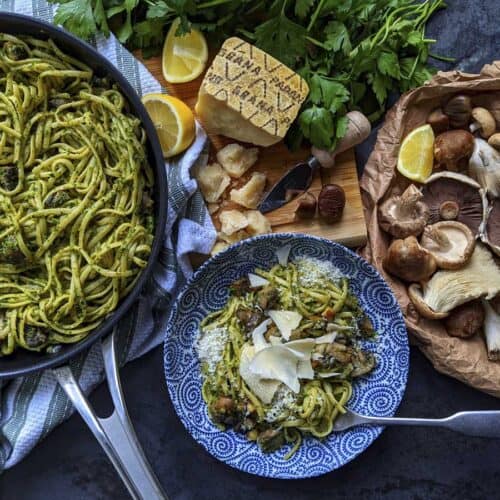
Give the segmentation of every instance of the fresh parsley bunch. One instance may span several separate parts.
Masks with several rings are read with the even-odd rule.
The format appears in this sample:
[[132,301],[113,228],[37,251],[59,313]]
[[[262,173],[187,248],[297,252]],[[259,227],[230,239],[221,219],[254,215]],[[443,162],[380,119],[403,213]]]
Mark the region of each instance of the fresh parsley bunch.
[[83,38],[88,38],[100,31],[107,35],[112,31],[132,49],[142,48],[147,57],[160,50],[166,31],[175,18],[181,18],[179,34],[188,32],[192,25],[204,32],[217,43],[232,35],[239,36],[263,49],[303,76],[309,84],[310,94],[287,137],[290,146],[298,146],[305,137],[318,148],[333,149],[337,140],[345,134],[347,110],[359,109],[373,121],[385,112],[388,95],[393,92],[402,92],[422,84],[431,77],[432,71],[427,65],[429,46],[436,41],[425,37],[425,25],[435,11],[445,6],[444,0],[277,0],[62,0],[58,8],[54,21]]

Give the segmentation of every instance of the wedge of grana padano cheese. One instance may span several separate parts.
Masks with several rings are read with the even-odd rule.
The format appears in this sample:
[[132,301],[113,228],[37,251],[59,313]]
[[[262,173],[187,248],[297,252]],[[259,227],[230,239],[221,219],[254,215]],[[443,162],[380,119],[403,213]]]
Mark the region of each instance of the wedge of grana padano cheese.
[[284,137],[299,111],[309,91],[308,85],[302,77],[263,51],[236,37],[232,37],[225,41],[205,76],[200,89],[196,106],[196,112],[208,131],[261,146],[267,146],[277,143]]

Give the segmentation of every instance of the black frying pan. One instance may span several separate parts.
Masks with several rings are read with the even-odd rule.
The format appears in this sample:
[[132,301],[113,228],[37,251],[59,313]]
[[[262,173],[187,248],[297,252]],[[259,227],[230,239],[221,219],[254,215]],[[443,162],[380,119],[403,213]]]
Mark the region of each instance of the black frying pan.
[[[55,354],[36,353],[20,350],[7,357],[0,357],[0,378],[8,379],[44,369],[52,368],[52,372],[105,451],[133,498],[153,500],[166,498],[146,459],[133,429],[123,400],[115,353],[115,326],[137,298],[151,274],[163,241],[167,212],[167,181],[163,156],[154,126],[135,91],[120,72],[91,46],[72,35],[50,24],[22,15],[0,12],[0,32],[18,35],[27,35],[43,39],[51,38],[62,50],[90,66],[98,77],[106,76],[118,84],[129,103],[130,111],[140,119],[147,134],[147,156],[155,176],[154,195],[154,204],[156,223],[151,255],[134,288],[119,304],[116,310],[96,329],[78,343],[65,345]],[[98,341],[113,330],[112,334],[101,343],[107,380],[115,408],[111,417],[99,418],[93,411],[66,362],[74,356]]]
[[163,157],[155,128],[142,104],[138,95],[120,72],[91,46],[74,36],[52,25],[23,15],[4,13],[0,13],[0,32],[17,35],[23,34],[43,39],[52,38],[61,49],[91,67],[99,77],[108,76],[118,84],[122,92],[128,100],[131,112],[141,119],[148,138],[147,145],[148,160],[154,172],[155,177],[154,198],[155,217],[156,221],[155,236],[149,261],[130,294],[122,300],[116,310],[94,331],[78,343],[65,345],[55,354],[38,353],[20,350],[7,357],[0,357],[0,378],[12,378],[38,370],[63,364],[78,353],[88,348],[98,339],[109,333],[115,324],[120,320],[136,299],[151,273],[162,243],[167,213],[167,182]]

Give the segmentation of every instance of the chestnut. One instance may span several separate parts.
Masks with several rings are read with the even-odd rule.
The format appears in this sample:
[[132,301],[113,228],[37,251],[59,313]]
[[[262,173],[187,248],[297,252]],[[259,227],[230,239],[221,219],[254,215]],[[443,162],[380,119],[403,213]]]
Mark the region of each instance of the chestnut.
[[309,219],[313,218],[316,212],[317,202],[315,196],[311,193],[307,192],[299,198],[297,206],[295,213],[298,219]]
[[448,117],[452,128],[463,128],[467,126],[470,120],[472,111],[472,105],[470,97],[465,95],[456,95],[447,102],[443,110]]
[[320,217],[327,223],[333,223],[340,220],[345,206],[346,200],[345,193],[342,187],[336,184],[328,184],[323,187],[318,198],[318,209]]

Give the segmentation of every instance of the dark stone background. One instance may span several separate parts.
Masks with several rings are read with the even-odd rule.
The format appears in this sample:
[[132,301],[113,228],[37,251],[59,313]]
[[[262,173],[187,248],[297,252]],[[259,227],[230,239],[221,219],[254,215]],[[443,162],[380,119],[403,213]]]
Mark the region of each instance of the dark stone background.
[[[365,453],[341,469],[315,479],[295,481],[269,480],[241,473],[215,460],[191,439],[178,419],[169,401],[163,377],[162,348],[158,349],[124,368],[121,373],[128,406],[139,437],[152,464],[170,498],[175,500],[210,499],[316,499],[346,498],[353,499],[487,499],[500,498],[499,481],[500,476],[499,441],[465,437],[445,430],[418,428],[388,428]],[[59,427],[21,463],[0,477],[0,499],[5,500],[17,499],[34,500],[122,499],[127,497],[126,491],[105,456],[79,416],[75,416]],[[448,10],[436,14],[427,34],[440,40],[433,52],[456,56],[458,68],[471,72],[478,71],[482,65],[500,57],[500,0],[450,0]],[[409,381],[405,397],[398,412],[399,416],[442,417],[461,410],[500,409],[500,402],[438,373],[416,348],[412,348]],[[107,390],[102,386],[91,396],[91,401],[104,416],[109,409]],[[362,163],[370,149],[366,147],[358,153],[358,160]]]

